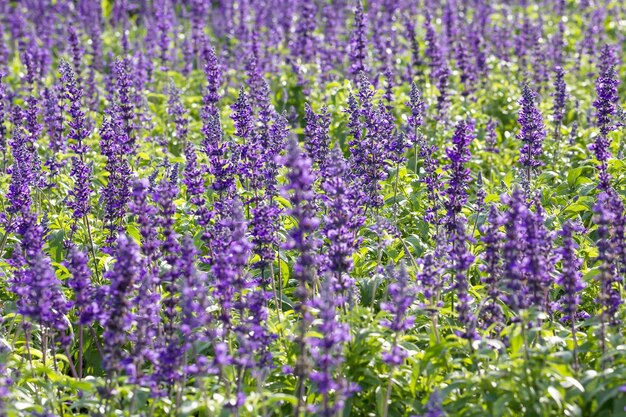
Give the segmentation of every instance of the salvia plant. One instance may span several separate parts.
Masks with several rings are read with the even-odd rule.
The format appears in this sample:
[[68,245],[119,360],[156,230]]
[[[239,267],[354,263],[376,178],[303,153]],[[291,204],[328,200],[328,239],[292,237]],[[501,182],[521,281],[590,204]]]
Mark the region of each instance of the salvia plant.
[[626,416],[626,321],[625,100],[626,8],[623,1],[291,0],[62,0],[0,1],[0,416],[193,417],[353,417],[595,417]]

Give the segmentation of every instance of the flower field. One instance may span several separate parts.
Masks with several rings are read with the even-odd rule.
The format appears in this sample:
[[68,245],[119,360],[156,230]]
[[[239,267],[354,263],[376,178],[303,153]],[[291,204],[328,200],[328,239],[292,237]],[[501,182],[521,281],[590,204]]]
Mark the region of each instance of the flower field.
[[625,151],[626,3],[617,0],[27,0],[0,2],[0,416],[397,417],[626,417],[626,288],[626,168]]

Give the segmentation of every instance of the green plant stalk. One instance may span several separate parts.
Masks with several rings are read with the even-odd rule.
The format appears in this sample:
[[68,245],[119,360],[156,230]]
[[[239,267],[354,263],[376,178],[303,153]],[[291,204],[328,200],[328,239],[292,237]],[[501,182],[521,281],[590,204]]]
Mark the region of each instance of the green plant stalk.
[[573,345],[573,367],[576,372],[579,370],[578,353],[577,338],[575,324],[575,322],[572,318],[570,321],[572,337]]
[[[391,399],[392,382],[393,374],[395,368],[394,366],[390,366],[388,383],[387,384],[385,398],[384,406],[383,410],[382,417],[388,417],[390,399]],[[392,351],[397,345],[398,335],[398,331],[394,335],[394,339],[392,345]]]
[[94,272],[96,280],[99,280],[99,274],[98,265],[93,238],[92,234],[89,219],[87,214],[83,218],[87,231],[89,240],[91,254],[93,259],[94,267]]

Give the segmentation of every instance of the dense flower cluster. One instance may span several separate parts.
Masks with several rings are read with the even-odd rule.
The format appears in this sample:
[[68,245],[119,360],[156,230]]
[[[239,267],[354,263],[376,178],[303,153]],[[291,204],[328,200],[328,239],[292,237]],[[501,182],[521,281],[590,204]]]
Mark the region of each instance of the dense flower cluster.
[[567,2],[425,0],[421,1],[179,0],[0,1],[0,416],[129,416],[196,415],[328,417],[377,415],[387,417],[505,414],[513,416],[618,415],[624,404],[624,278],[626,274],[626,219],[622,137],[626,121],[622,88],[625,8],[618,0]]

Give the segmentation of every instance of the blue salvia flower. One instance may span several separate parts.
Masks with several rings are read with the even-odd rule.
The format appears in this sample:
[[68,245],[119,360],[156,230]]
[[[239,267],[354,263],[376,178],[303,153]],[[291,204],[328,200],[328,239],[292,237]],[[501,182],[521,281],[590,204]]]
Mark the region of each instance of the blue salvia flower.
[[561,123],[564,117],[566,104],[567,96],[566,86],[564,78],[565,74],[565,70],[561,66],[557,66],[554,70],[555,73],[554,86],[553,98],[554,96],[552,112],[553,110],[553,115],[556,125],[555,129],[559,129]]
[[425,184],[427,193],[428,204],[424,218],[428,222],[432,225],[436,226],[440,224],[439,211],[442,205],[441,196],[443,188],[442,179],[442,174],[439,173],[440,164],[436,156],[438,149],[436,145],[432,144],[428,144],[425,138],[421,138],[418,144],[420,148],[418,156],[423,160],[424,175],[421,181]]
[[289,238],[283,248],[297,251],[299,256],[294,266],[294,276],[298,282],[298,287],[296,291],[300,309],[310,298],[311,286],[316,275],[316,270],[318,266],[318,258],[315,252],[320,245],[314,235],[320,223],[316,217],[315,194],[313,190],[313,185],[315,178],[311,171],[311,160],[303,155],[297,142],[291,140],[288,145],[287,154],[282,162],[289,170],[286,177],[288,181],[284,188],[285,197],[291,201],[292,207],[288,214],[296,219],[298,225],[290,230]]
[[113,66],[113,71],[115,78],[116,95],[117,100],[116,103],[122,123],[123,129],[131,144],[131,151],[134,152],[136,140],[135,135],[136,126],[135,115],[135,106],[133,102],[133,82],[131,76],[132,65],[129,58],[123,58],[116,61]]
[[307,338],[313,366],[313,370],[308,375],[316,386],[318,393],[322,395],[321,405],[316,408],[320,416],[329,417],[335,416],[343,407],[350,388],[345,378],[341,374],[339,370],[345,359],[343,352],[344,347],[350,340],[349,326],[340,320],[338,312],[338,306],[343,304],[344,299],[333,290],[335,286],[332,279],[327,279],[322,285],[319,295],[312,300],[311,307],[318,311],[315,329],[321,336]]
[[[470,95],[474,89],[474,85],[476,81],[476,69],[466,48],[465,42],[459,41],[454,43],[454,57],[456,61],[456,64],[460,72],[460,81],[464,88],[462,94],[464,96]],[[468,24],[465,31],[472,31]]]
[[593,208],[594,215],[593,220],[597,226],[597,241],[599,270],[598,279],[600,283],[600,291],[597,299],[600,309],[600,315],[604,321],[614,325],[618,323],[617,313],[622,301],[618,287],[621,279],[617,273],[615,262],[615,248],[611,238],[611,227],[622,213],[615,213],[611,206],[611,197],[607,192],[603,192],[597,196],[597,201]]
[[[64,119],[63,114],[65,110],[64,102],[62,99],[62,86],[57,84],[50,88],[45,88],[42,93],[44,114],[43,118],[46,128],[51,153],[45,162],[45,164],[51,172],[49,176],[52,180],[58,173],[58,170],[63,166],[63,162],[58,161],[58,155],[66,150],[66,143],[64,135]],[[0,131],[0,135],[4,137],[4,133]],[[0,114],[2,113],[2,109],[0,109]]]
[[551,275],[553,266],[552,251],[552,235],[546,228],[543,208],[537,196],[533,203],[535,210],[534,214],[531,212],[525,219],[525,227],[526,233],[525,238],[526,250],[524,262],[524,271],[526,276],[527,294],[528,300],[526,304],[530,307],[533,307],[543,311],[548,311],[549,305],[549,290],[552,286],[552,282]]
[[543,142],[545,138],[545,130],[541,114],[536,105],[535,101],[536,95],[527,84],[524,84],[522,91],[522,97],[519,102],[520,108],[518,115],[518,122],[521,126],[521,130],[517,137],[523,144],[520,154],[519,163],[526,168],[528,180],[530,178],[530,171],[533,169],[542,165],[540,158],[542,153]]
[[40,158],[35,146],[42,132],[43,128],[39,121],[40,109],[40,100],[32,96],[29,96],[26,101],[27,107],[23,113],[24,119],[23,127],[28,134],[28,146],[31,150],[32,154],[32,166],[31,168],[33,175],[32,181],[35,186],[42,188],[46,187],[46,182],[42,172]]
[[6,101],[7,95],[6,86],[1,79],[6,75],[2,72],[0,72],[0,153],[2,153],[3,163],[2,167],[3,171],[6,170],[6,160],[7,146],[8,138],[7,129],[5,125],[6,111]]
[[527,300],[525,282],[525,261],[524,256],[526,252],[526,220],[531,214],[526,204],[524,193],[517,187],[510,196],[506,195],[501,195],[501,201],[508,206],[508,210],[503,214],[502,223],[505,228],[505,237],[502,250],[503,266],[503,284],[507,291],[505,300],[512,309],[517,312],[527,307],[526,300]]
[[497,123],[494,119],[490,118],[490,119],[486,126],[485,139],[485,151],[492,153],[499,153],[499,150],[497,146],[497,130],[496,132]]
[[69,326],[65,316],[68,312],[70,306],[63,293],[60,280],[57,278],[50,259],[43,251],[44,228],[33,213],[24,213],[24,218],[17,231],[21,238],[20,244],[14,249],[11,264],[18,269],[13,274],[10,289],[18,296],[17,303],[18,312],[29,319],[33,323],[39,324],[58,336],[61,343],[65,344],[69,341],[66,332]]
[[353,187],[347,180],[349,171],[347,162],[338,147],[334,147],[330,152],[325,169],[319,174],[322,178],[321,188],[325,194],[320,196],[326,209],[326,214],[323,220],[323,234],[326,240],[326,254],[328,263],[327,268],[334,278],[335,290],[340,296],[346,296],[347,292],[355,282],[348,276],[353,266],[353,255],[357,248],[357,235],[359,228],[364,222],[362,207],[357,200],[358,196]]
[[124,372],[127,355],[124,351],[124,347],[128,339],[128,332],[133,321],[131,294],[135,285],[142,275],[142,262],[138,246],[123,233],[119,235],[116,247],[116,263],[104,276],[109,281],[103,306],[104,310],[101,319],[102,324],[105,330],[103,336],[103,368],[111,374],[118,374]]
[[176,258],[180,251],[180,246],[178,240],[178,235],[174,229],[175,221],[174,217],[177,209],[174,201],[178,195],[179,190],[177,185],[178,175],[178,165],[174,165],[170,167],[170,171],[167,176],[162,179],[152,196],[158,208],[158,224],[160,225],[162,237],[160,250],[161,254],[170,265],[174,265]]
[[32,170],[32,151],[28,148],[26,138],[18,124],[13,131],[13,136],[9,143],[13,157],[13,164],[11,168],[11,178],[6,197],[9,204],[6,210],[8,215],[13,218],[17,218],[23,213],[28,213],[32,204],[32,199],[30,187],[34,176]]
[[[180,329],[187,351],[191,348],[194,342],[206,340],[208,327],[211,322],[211,316],[206,312],[209,305],[209,297],[208,278],[206,273],[199,271],[194,264],[194,260],[198,252],[194,245],[193,241],[190,236],[185,236],[183,240],[181,251],[181,255],[176,266],[181,270],[180,295],[181,321]],[[198,356],[188,367],[187,372],[194,374],[203,370]]]
[[262,380],[267,376],[272,364],[273,355],[270,349],[272,342],[276,337],[267,329],[267,323],[269,316],[267,305],[269,293],[259,286],[257,282],[248,276],[247,289],[241,291],[237,305],[239,312],[240,320],[234,329],[238,339],[239,346],[235,360],[235,363],[245,370],[250,370],[255,379]]
[[321,113],[317,115],[307,102],[305,105],[305,127],[304,131],[305,139],[305,149],[309,158],[315,163],[320,170],[323,166],[326,161],[330,148],[330,141],[329,130],[331,119],[327,108],[322,108]]
[[77,221],[87,215],[90,210],[89,199],[91,191],[91,168],[87,165],[85,155],[88,151],[88,147],[85,142],[89,134],[86,119],[84,113],[81,108],[82,96],[82,89],[77,83],[76,77],[69,63],[63,61],[60,67],[60,71],[62,75],[62,80],[65,86],[65,97],[70,104],[69,113],[72,119],[69,124],[70,130],[68,137],[69,147],[78,155],[72,158],[72,166],[70,174],[74,181],[74,188],[69,192],[70,200],[68,203],[68,207],[73,210],[74,219]]
[[92,284],[91,279],[91,272],[88,266],[88,259],[85,253],[74,247],[70,251],[69,257],[66,265],[72,277],[67,280],[68,287],[72,289],[74,295],[73,308],[75,309],[78,319],[79,325],[90,325],[98,316],[100,307],[95,298],[95,289]]
[[75,73],[77,86],[82,89],[82,64],[84,51],[81,47],[78,33],[75,27],[69,25],[68,30],[68,39],[69,45],[71,52],[72,63],[74,72]]
[[131,144],[123,129],[116,112],[109,116],[104,118],[100,132],[100,146],[101,152],[106,158],[105,170],[109,173],[108,180],[102,192],[101,198],[104,203],[104,216],[109,233],[106,239],[107,244],[113,245],[117,238],[117,233],[123,229],[123,220],[126,213],[126,209],[131,196],[131,189],[130,185],[131,171],[127,156],[131,150]]
[[407,120],[409,126],[412,130],[409,136],[409,140],[414,144],[418,144],[418,129],[424,124],[424,120],[427,107],[415,82],[411,83],[410,100],[406,104],[409,108],[411,112]]
[[213,294],[220,308],[219,317],[226,329],[230,329],[234,326],[232,314],[238,304],[237,297],[248,287],[248,278],[245,270],[251,254],[252,246],[246,235],[247,223],[243,216],[241,204],[238,200],[224,201],[224,215],[218,222],[216,235],[218,240],[214,249],[213,262],[211,269],[211,274],[214,281],[213,288]]
[[160,243],[157,228],[158,222],[157,215],[158,209],[152,204],[150,204],[150,185],[148,179],[138,179],[133,183],[131,193],[131,199],[128,207],[131,214],[135,216],[141,237],[141,252],[144,256],[149,269],[155,269],[157,266],[157,262],[160,252]]
[[619,98],[617,88],[619,84],[619,79],[614,65],[607,63],[608,67],[601,73],[596,82],[596,89],[597,97],[593,104],[596,109],[597,124],[599,128],[600,134],[596,136],[596,141],[588,147],[594,152],[596,159],[600,162],[599,169],[599,177],[600,183],[599,188],[604,191],[608,191],[610,184],[610,175],[608,171],[607,161],[611,156],[610,146],[611,140],[608,134],[616,128],[613,119]]
[[168,91],[167,113],[173,118],[176,128],[176,134],[177,138],[180,143],[185,143],[187,139],[189,125],[189,121],[187,115],[187,111],[181,101],[181,93],[172,82],[169,86]]
[[279,243],[278,231],[276,226],[279,222],[281,210],[275,202],[267,199],[262,199],[252,210],[252,217],[251,222],[252,228],[251,235],[251,240],[254,246],[254,252],[260,259],[255,263],[254,267],[260,269],[262,274],[262,283],[265,287],[269,282],[265,276],[266,269],[274,259],[274,249]]
[[349,118],[348,127],[352,137],[349,142],[351,156],[350,161],[352,169],[352,180],[357,184],[363,195],[363,204],[374,208],[381,207],[383,203],[380,193],[380,182],[387,177],[387,161],[392,160],[404,151],[391,146],[395,134],[391,115],[381,102],[376,108],[372,102],[374,94],[373,88],[365,74],[361,73],[359,77],[359,83],[358,100],[351,94],[348,99],[348,108]]
[[405,29],[405,38],[409,40],[411,47],[411,66],[407,70],[408,79],[411,79],[416,76],[421,76],[421,72],[422,60],[420,52],[420,45],[417,36],[414,23],[413,24],[412,18],[407,16],[403,21]]
[[501,255],[505,234],[500,229],[503,219],[496,206],[492,204],[489,211],[488,220],[488,224],[481,227],[482,236],[481,241],[484,247],[484,251],[482,255],[483,264],[480,269],[485,273],[481,280],[487,288],[487,292],[488,298],[481,311],[480,317],[484,330],[495,324],[496,326],[504,324],[504,318],[502,309],[498,303],[501,297],[500,281],[502,277],[503,259]]
[[304,1],[306,2],[298,2],[299,9],[295,30],[295,36],[291,48],[293,55],[300,58],[305,62],[309,62],[314,58],[317,49],[315,37],[317,5],[313,2]]
[[259,187],[262,182],[261,174],[262,162],[262,152],[261,145],[257,138],[255,130],[255,123],[253,109],[248,95],[242,87],[236,102],[230,107],[233,111],[231,117],[234,123],[235,129],[235,135],[241,138],[242,142],[238,144],[239,160],[238,173],[248,186],[255,187]]
[[437,242],[434,251],[423,255],[417,262],[421,268],[416,277],[420,290],[426,299],[426,305],[422,306],[432,314],[436,312],[438,308],[444,306],[440,299],[445,286],[445,280],[444,278],[445,270],[444,266],[445,254],[443,253],[444,245]]
[[203,221],[207,218],[198,214],[205,209],[206,211],[204,194],[206,190],[205,187],[202,168],[198,163],[198,159],[195,146],[192,142],[187,142],[184,151],[186,162],[183,172],[183,182],[186,187],[186,192],[189,199],[189,202],[195,206],[196,215],[199,215],[199,221]]
[[361,2],[359,1],[354,11],[354,21],[348,51],[348,55],[350,59],[350,73],[354,76],[367,71],[366,63],[367,57],[367,16],[365,13]]
[[311,319],[308,305],[311,298],[314,283],[319,265],[319,257],[317,253],[319,242],[315,235],[319,225],[319,221],[316,216],[315,194],[313,190],[313,185],[315,178],[311,170],[312,161],[304,156],[296,140],[291,140],[288,144],[287,153],[283,160],[284,166],[288,169],[287,176],[287,183],[283,188],[284,195],[291,203],[291,209],[287,212],[296,220],[297,225],[290,229],[288,239],[283,249],[296,251],[298,255],[293,267],[293,275],[297,282],[295,293],[297,300],[294,310],[300,314],[301,318],[296,342],[298,347],[298,357],[294,373],[300,380],[301,389],[298,393],[298,409],[302,410],[304,406],[303,400],[304,390],[303,380],[308,373],[309,363],[306,346],[306,335]]
[[451,262],[451,275],[453,278],[453,287],[456,293],[458,300],[458,304],[457,309],[460,321],[465,327],[463,331],[459,332],[459,335],[465,338],[472,339],[476,338],[477,334],[475,328],[475,318],[471,310],[471,303],[472,299],[469,293],[469,282],[468,271],[474,261],[474,257],[467,247],[468,242],[472,241],[471,237],[467,236],[466,227],[466,221],[464,217],[459,217],[454,220],[453,228],[449,230],[449,250],[448,254]]
[[561,263],[561,271],[557,278],[556,283],[563,287],[563,294],[559,301],[559,309],[563,314],[563,319],[572,322],[576,321],[579,307],[581,300],[580,293],[586,287],[581,270],[583,262],[577,255],[578,245],[574,239],[574,233],[583,232],[582,226],[576,224],[569,220],[562,225],[562,229],[559,233],[562,239],[560,247],[556,250],[558,259]]
[[202,53],[204,61],[204,73],[207,80],[207,84],[205,92],[202,97],[204,118],[209,115],[216,116],[218,115],[217,103],[220,101],[220,95],[219,91],[222,80],[222,74],[215,50],[209,43],[208,39],[205,39]]
[[449,163],[445,166],[449,176],[446,191],[447,198],[444,204],[447,211],[447,218],[446,222],[451,230],[456,227],[455,222],[467,200],[468,192],[468,184],[471,179],[470,170],[464,166],[471,159],[471,155],[469,147],[474,137],[474,124],[472,120],[458,122],[452,140],[452,147],[446,148],[446,154],[449,159]]
[[415,317],[409,313],[410,308],[415,301],[416,293],[416,288],[410,281],[405,265],[401,263],[397,268],[392,265],[387,266],[386,275],[391,281],[387,289],[389,301],[381,303],[381,309],[385,310],[392,317],[382,320],[380,324],[390,330],[394,333],[394,343],[389,352],[383,353],[383,361],[392,366],[401,365],[408,353],[397,344],[397,340],[400,334],[410,329],[414,325]]

